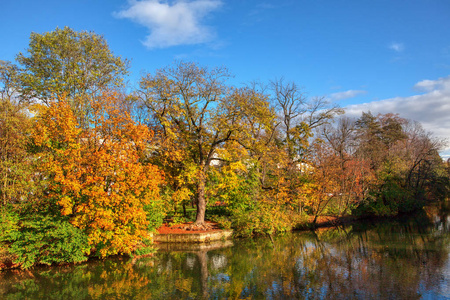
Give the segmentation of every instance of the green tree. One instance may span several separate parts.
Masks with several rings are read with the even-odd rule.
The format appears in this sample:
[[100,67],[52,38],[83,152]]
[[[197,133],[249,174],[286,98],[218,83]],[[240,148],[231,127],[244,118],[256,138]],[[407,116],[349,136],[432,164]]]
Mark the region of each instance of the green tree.
[[115,55],[109,48],[105,39],[101,35],[85,31],[77,32],[67,26],[62,29],[58,28],[54,31],[41,34],[32,32],[27,53],[18,53],[16,60],[21,64],[20,83],[22,97],[29,100],[38,99],[47,105],[65,95],[67,99],[72,101],[71,105],[76,114],[81,114],[85,109],[87,96],[99,95],[102,91],[123,85],[123,76],[127,74],[128,64],[127,60]]

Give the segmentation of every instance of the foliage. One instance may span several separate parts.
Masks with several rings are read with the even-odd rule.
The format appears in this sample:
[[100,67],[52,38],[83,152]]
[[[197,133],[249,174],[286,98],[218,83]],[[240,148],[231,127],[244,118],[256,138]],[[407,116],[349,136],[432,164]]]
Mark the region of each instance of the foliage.
[[0,243],[2,242],[6,242],[8,239],[8,237],[14,235],[19,229],[19,214],[15,211],[11,205],[7,206],[5,206],[1,208],[0,209]]
[[144,203],[143,208],[146,214],[146,218],[148,223],[147,228],[147,230],[152,231],[154,231],[161,226],[166,215],[166,210],[164,206],[165,204],[163,199],[161,198],[155,197],[149,204],[145,204]]
[[144,206],[149,209],[153,201],[159,202],[159,186],[162,181],[162,174],[155,166],[142,164],[143,152],[151,138],[151,133],[145,126],[134,123],[127,112],[121,109],[120,98],[115,94],[105,94],[90,103],[93,109],[89,128],[81,130],[68,104],[63,100],[48,107],[41,107],[35,123],[32,137],[36,150],[40,155],[39,169],[47,177],[47,199],[61,208],[61,214],[68,217],[72,224],[87,234],[89,243],[101,257],[118,253],[130,253],[143,235],[149,224]]
[[190,221],[191,221],[180,213],[175,213],[172,217],[170,222],[170,226],[172,226],[186,223]]
[[292,230],[298,223],[299,219],[297,215],[291,213],[280,205],[276,205],[270,201],[258,201],[253,210],[248,211],[233,209],[231,218],[232,222],[232,226],[235,230],[235,234],[238,236],[243,236],[248,237],[254,234],[272,234],[286,232]]
[[65,94],[69,99],[73,99],[77,96],[83,96],[79,100],[84,100],[89,95],[96,95],[103,90],[121,85],[124,76],[127,72],[127,61],[119,57],[114,56],[103,37],[92,32],[78,32],[68,27],[41,34],[37,33],[31,33],[29,47],[26,54],[21,53],[17,54],[17,60],[23,68],[20,74],[20,85],[23,96],[29,99],[37,98],[47,104]]
[[30,127],[30,121],[26,111],[28,107],[17,98],[17,90],[18,88],[16,80],[17,72],[17,67],[7,62],[0,61],[0,200],[0,205],[6,205],[10,203],[22,201],[27,198],[30,193],[34,192],[35,185],[31,178],[33,178],[32,157],[27,151],[28,135]]
[[132,255],[133,257],[134,255],[141,256],[145,256],[156,252],[156,250],[153,246],[153,241],[152,239],[144,238],[138,246],[134,251]]
[[20,201],[27,197],[27,195],[33,191],[33,182],[29,179],[33,177],[32,158],[27,152],[27,146],[28,140],[27,135],[30,127],[30,123],[29,119],[25,113],[25,108],[21,105],[10,102],[9,99],[0,99],[0,190],[1,204],[6,205],[6,204]]
[[85,261],[90,251],[87,236],[79,229],[75,227],[68,222],[68,218],[62,217],[57,213],[49,211],[35,211],[31,208],[25,209],[21,212],[16,212],[10,206],[7,210],[3,211],[0,222],[2,231],[2,235],[0,241],[6,242],[9,246],[8,250],[15,258],[15,263],[19,263],[22,268],[28,268],[36,264],[55,264],[73,262],[75,263]]
[[155,252],[155,248],[147,246],[145,247],[141,247],[136,249],[133,254],[139,256],[143,256],[154,253]]
[[248,138],[245,117],[249,115],[255,118],[259,118],[259,123],[264,124],[267,118],[273,117],[265,96],[249,89],[237,89],[227,86],[225,81],[231,76],[226,68],[209,69],[193,63],[178,62],[174,66],[159,70],[154,75],[148,74],[141,79],[139,95],[148,111],[150,121],[155,130],[159,144],[155,152],[155,160],[160,160],[172,186],[173,198],[179,202],[195,196],[197,207],[196,223],[202,224],[205,218],[206,202],[205,188],[207,184],[208,172],[213,161],[222,160],[217,155],[217,151],[229,141],[237,141],[242,143]]
[[18,66],[15,65],[8,61],[0,60],[0,98],[4,101],[8,101],[10,102],[17,98],[20,88],[18,77],[19,70]]
[[231,229],[232,227],[232,223],[229,217],[225,216],[217,215],[209,215],[209,220],[216,222],[221,229]]
[[358,157],[364,157],[371,162],[371,168],[376,177],[376,182],[370,186],[370,196],[356,208],[356,213],[360,214],[363,212],[378,215],[395,215],[401,212],[409,212],[421,208],[427,200],[433,200],[446,195],[448,186],[448,176],[443,172],[444,166],[442,161],[437,152],[443,146],[443,141],[437,139],[426,133],[418,123],[400,118],[396,115],[391,114],[381,115],[374,117],[370,113],[366,113],[356,122],[359,140],[359,146],[355,154]]
[[239,162],[229,164],[212,170],[210,180],[211,186],[207,189],[212,203],[216,203],[224,208],[222,215],[208,215],[210,219],[215,221],[225,228],[233,228],[237,236],[251,236],[254,234],[272,234],[278,232],[284,232],[292,229],[297,221],[294,214],[290,212],[286,208],[281,202],[284,200],[273,201],[273,196],[269,193],[264,193],[261,189],[258,170],[259,168],[256,162],[247,161],[246,165]]

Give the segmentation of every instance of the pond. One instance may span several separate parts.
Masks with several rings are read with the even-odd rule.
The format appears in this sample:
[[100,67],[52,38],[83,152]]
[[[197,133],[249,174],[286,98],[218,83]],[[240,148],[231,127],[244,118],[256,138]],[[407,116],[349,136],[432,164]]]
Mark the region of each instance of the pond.
[[173,250],[161,249],[152,257],[136,259],[114,258],[72,266],[44,267],[35,268],[29,271],[9,271],[0,273],[0,298],[5,299],[247,299],[450,299],[450,223],[449,202],[428,209],[411,217],[355,224],[343,227],[306,232],[297,232],[275,237],[273,242],[267,237],[252,239],[235,240],[221,248],[181,249]]

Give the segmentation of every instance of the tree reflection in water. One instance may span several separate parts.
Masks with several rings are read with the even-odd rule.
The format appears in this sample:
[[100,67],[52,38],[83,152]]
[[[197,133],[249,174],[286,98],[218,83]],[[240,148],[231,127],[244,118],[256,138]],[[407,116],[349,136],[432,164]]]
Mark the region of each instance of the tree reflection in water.
[[368,224],[368,223],[300,233],[294,233],[276,237],[273,245],[268,238],[249,240],[238,240],[224,248],[200,249],[168,249],[158,251],[154,257],[137,259],[117,258],[90,262],[82,265],[45,268],[36,268],[30,271],[11,271],[0,273],[0,295],[6,299],[207,299],[240,299],[245,298],[262,299],[390,299],[444,298],[450,294],[450,265],[449,258],[450,240],[449,235],[450,227],[448,206],[430,208],[411,218]]

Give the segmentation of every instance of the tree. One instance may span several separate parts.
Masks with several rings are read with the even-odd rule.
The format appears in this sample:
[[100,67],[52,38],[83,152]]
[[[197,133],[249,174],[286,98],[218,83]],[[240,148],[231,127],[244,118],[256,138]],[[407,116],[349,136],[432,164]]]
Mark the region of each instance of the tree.
[[302,197],[304,170],[307,165],[310,148],[310,141],[313,136],[314,129],[329,123],[335,116],[343,112],[339,107],[330,105],[325,99],[320,97],[310,98],[306,97],[303,89],[294,82],[288,82],[282,78],[271,81],[263,90],[267,90],[269,97],[278,117],[270,135],[273,139],[273,144],[266,143],[263,151],[264,155],[260,161],[263,170],[262,175],[263,188],[270,194],[272,199],[280,203],[288,203],[293,207],[297,207],[300,212],[303,208]]
[[356,135],[355,122],[347,117],[341,117],[335,122],[322,127],[319,132],[322,143],[317,144],[327,151],[316,151],[315,155],[320,156],[314,158],[315,166],[315,171],[327,174],[333,178],[334,186],[328,190],[333,190],[333,204],[337,204],[337,210],[340,215],[345,214],[351,206],[351,204],[357,204],[364,200],[374,180],[374,176],[373,172],[370,168],[369,160],[355,156],[357,142]]
[[160,203],[159,186],[162,182],[162,175],[156,166],[142,163],[147,146],[153,135],[145,125],[134,123],[128,113],[122,109],[121,98],[115,94],[105,94],[89,104],[93,108],[87,130],[80,127],[69,105],[63,99],[46,107],[41,107],[36,119],[32,136],[35,150],[39,155],[39,171],[46,177],[46,200],[48,205],[60,207],[60,214],[69,218],[70,223],[87,234],[90,246],[95,248],[101,257],[118,253],[130,253],[146,233],[149,222],[145,207]]
[[442,140],[437,139],[423,130],[420,124],[401,118],[396,114],[380,114],[375,117],[369,112],[362,115],[356,122],[356,150],[355,155],[359,160],[370,161],[371,170],[376,176],[376,183],[372,186],[370,199],[363,205],[363,209],[369,208],[373,213],[381,215],[391,215],[412,210],[423,206],[425,200],[447,194],[448,188],[448,181],[445,177],[438,151],[444,144]]
[[0,60],[0,98],[4,101],[12,101],[17,99],[17,95],[19,91],[19,85],[18,78],[19,68],[15,65],[8,61]]
[[[264,124],[264,118],[270,118],[271,112],[265,97],[249,89],[244,88],[238,89],[227,86],[225,82],[231,76],[226,68],[209,69],[190,62],[177,62],[174,66],[159,70],[154,75],[148,74],[141,79],[139,95],[149,112],[152,126],[155,130],[159,143],[155,151],[157,157],[165,157],[172,156],[178,164],[171,176],[178,176],[182,169],[188,166],[194,179],[197,209],[196,224],[203,225],[205,220],[206,202],[205,189],[207,181],[207,175],[212,162],[216,160],[222,160],[217,154],[217,150],[230,142],[240,143],[244,147],[243,140],[249,137],[246,131],[246,125],[243,121],[246,115],[253,115],[261,118],[259,123]],[[175,166],[172,162],[168,166]]]
[[3,99],[0,102],[0,195],[3,205],[24,200],[32,190],[31,187],[33,183],[31,180],[33,172],[30,156],[27,152],[27,146],[28,140],[27,133],[30,128],[30,121],[22,106]]
[[308,145],[308,139],[312,136],[311,131],[316,128],[329,123],[335,116],[343,113],[342,109],[336,106],[330,106],[328,102],[322,97],[317,97],[308,99],[302,89],[294,82],[287,82],[283,78],[270,81],[269,88],[272,93],[272,100],[278,113],[281,124],[283,140],[289,159],[293,162],[301,160],[301,156],[303,156]]
[[20,99],[17,96],[18,86],[17,77],[18,67],[8,62],[0,61],[0,191],[1,203],[4,205],[25,199],[31,193],[33,182],[31,179],[33,173],[30,156],[27,152],[27,147],[28,139],[27,134],[30,128],[30,121],[27,112],[27,108],[24,103],[20,103]]
[[389,153],[389,150],[394,147],[396,143],[406,138],[403,128],[407,121],[396,114],[380,114],[375,117],[369,112],[367,113],[363,112],[361,117],[355,123],[358,139],[357,153],[358,157],[371,161],[372,170],[377,170],[382,167],[383,162]]
[[100,95],[103,90],[121,86],[123,82],[123,76],[127,74],[128,61],[116,56],[112,53],[103,37],[93,32],[77,32],[68,27],[42,34],[36,33],[31,34],[29,47],[26,54],[19,53],[16,58],[21,66],[20,77],[21,96],[29,100],[38,100],[48,105],[53,101],[57,101],[61,95],[65,95],[67,100],[71,102],[72,109],[78,114],[82,113],[87,102],[88,96]]
[[398,146],[394,149],[402,159],[405,172],[404,177],[404,186],[414,191],[415,198],[426,196],[425,194],[428,193],[427,197],[434,197],[439,196],[438,193],[430,192],[437,189],[441,189],[444,197],[447,192],[448,186],[448,181],[445,177],[443,168],[442,159],[437,152],[444,147],[446,143],[445,140],[439,139],[426,132],[418,122],[408,121],[403,127],[405,137]]

